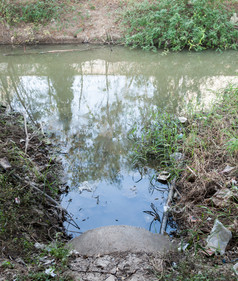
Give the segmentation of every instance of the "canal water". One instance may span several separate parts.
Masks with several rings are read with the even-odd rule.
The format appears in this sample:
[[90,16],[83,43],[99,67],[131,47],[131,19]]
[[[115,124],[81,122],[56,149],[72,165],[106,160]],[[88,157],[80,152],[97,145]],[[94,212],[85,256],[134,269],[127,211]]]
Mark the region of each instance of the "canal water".
[[[173,53],[160,52],[154,53],[120,47],[86,45],[72,46],[57,46],[17,47],[0,47],[0,101],[21,112],[26,112],[29,118],[40,124],[56,147],[63,164],[69,192],[62,196],[62,205],[70,212],[80,229],[66,223],[67,230],[74,236],[91,228],[108,225],[131,225],[143,227],[157,233],[161,223],[148,213],[155,208],[161,218],[168,193],[167,186],[156,181],[154,176],[156,168],[146,167],[136,169],[131,166],[131,153],[133,144],[128,140],[127,134],[133,126],[142,127],[148,120],[151,110],[168,111],[181,116],[190,108],[207,108],[211,106],[216,96],[215,91],[232,83],[238,83],[237,52],[229,51],[222,53],[209,51],[201,53],[193,53],[189,52]],[[169,232],[176,227],[170,219],[167,231]]]

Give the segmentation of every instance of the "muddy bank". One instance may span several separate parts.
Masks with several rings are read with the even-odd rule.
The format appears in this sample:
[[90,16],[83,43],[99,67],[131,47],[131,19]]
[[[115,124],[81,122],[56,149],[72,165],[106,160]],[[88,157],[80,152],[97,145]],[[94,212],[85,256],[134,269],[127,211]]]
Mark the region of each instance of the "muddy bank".
[[26,45],[33,44],[67,44],[72,43],[76,44],[83,43],[89,43],[114,44],[119,42],[122,37],[122,30],[120,29],[119,16],[122,10],[127,4],[127,2],[115,0],[109,2],[104,0],[102,1],[96,0],[90,1],[84,0],[79,2],[73,1],[65,3],[64,13],[59,15],[57,19],[51,21],[46,24],[18,23],[11,25],[4,22],[0,22],[0,44]]
[[7,280],[14,280],[11,276],[22,273],[25,277],[29,271],[26,264],[29,263],[32,267],[37,261],[40,248],[37,246],[43,243],[48,244],[57,241],[67,241],[69,238],[66,233],[62,223],[66,220],[67,214],[61,207],[59,203],[60,195],[64,190],[64,186],[60,180],[60,164],[51,152],[52,149],[48,142],[47,138],[34,126],[27,122],[24,116],[15,112],[7,112],[5,106],[0,106],[0,184],[1,188],[0,201],[0,248],[1,252],[0,261],[0,275]]

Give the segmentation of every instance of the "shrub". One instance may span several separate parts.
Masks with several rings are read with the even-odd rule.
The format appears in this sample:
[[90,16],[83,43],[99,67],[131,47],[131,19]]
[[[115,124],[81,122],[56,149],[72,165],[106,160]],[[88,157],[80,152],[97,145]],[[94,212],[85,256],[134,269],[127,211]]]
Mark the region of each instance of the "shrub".
[[49,21],[54,18],[58,17],[62,9],[62,5],[56,0],[47,0],[37,1],[26,3],[18,3],[14,1],[5,0],[1,0],[0,7],[0,17],[5,20],[8,24],[12,24],[21,22],[32,23],[45,23]]
[[215,4],[205,0],[193,0],[189,5],[187,0],[161,0],[159,1],[146,2],[136,4],[130,9],[125,12],[123,24],[127,26],[125,37],[126,44],[135,47],[141,47],[148,50],[156,50],[157,48],[170,49],[174,51],[179,51],[185,48],[198,51],[209,48],[222,49],[228,49],[226,48],[236,49],[238,41],[238,31],[230,21],[232,13],[227,11],[222,4]]

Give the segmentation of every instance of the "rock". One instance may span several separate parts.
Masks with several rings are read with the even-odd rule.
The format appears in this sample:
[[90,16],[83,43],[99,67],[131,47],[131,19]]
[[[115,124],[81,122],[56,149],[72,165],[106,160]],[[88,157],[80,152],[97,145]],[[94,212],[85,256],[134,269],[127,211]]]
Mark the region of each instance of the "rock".
[[225,252],[225,250],[228,243],[232,237],[232,233],[217,219],[216,219],[213,227],[210,234],[207,239],[207,244],[206,249],[208,249],[208,251],[212,251],[214,253],[219,252],[222,256]]
[[125,252],[129,251],[131,253],[143,252],[148,253],[155,253],[167,251],[173,248],[173,244],[169,240],[169,238],[159,234],[155,234],[150,232],[145,229],[131,226],[120,225],[118,226],[107,226],[94,229],[90,230],[75,238],[70,241],[67,246],[72,249],[74,249],[79,252],[80,255],[92,256],[95,255],[101,255],[119,252]]

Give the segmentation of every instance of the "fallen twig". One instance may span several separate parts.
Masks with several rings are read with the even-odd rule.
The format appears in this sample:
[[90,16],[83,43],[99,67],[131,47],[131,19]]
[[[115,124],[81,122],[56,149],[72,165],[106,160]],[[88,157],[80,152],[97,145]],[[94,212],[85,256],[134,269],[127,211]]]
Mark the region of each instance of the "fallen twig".
[[27,152],[27,150],[29,142],[29,137],[27,127],[27,123],[25,113],[23,113],[24,121],[25,132],[26,136],[25,143],[25,155]]
[[164,210],[165,210],[163,214],[161,226],[160,230],[160,234],[164,234],[166,229],[168,218],[169,210],[169,206],[172,200],[174,191],[175,184],[176,178],[174,178],[171,183],[172,184],[168,184],[169,188],[169,192],[166,204],[165,203]]
[[36,55],[52,53],[58,53],[75,52],[79,52],[88,51],[101,48],[102,47],[96,47],[92,48],[80,50],[78,49],[58,50],[54,50],[39,52],[32,52],[16,53],[12,53],[2,54],[5,56],[14,56],[31,55]]

